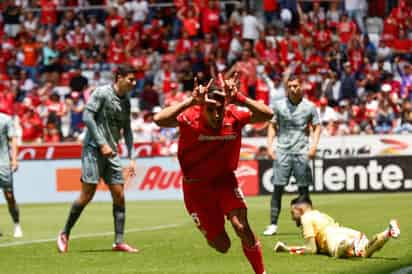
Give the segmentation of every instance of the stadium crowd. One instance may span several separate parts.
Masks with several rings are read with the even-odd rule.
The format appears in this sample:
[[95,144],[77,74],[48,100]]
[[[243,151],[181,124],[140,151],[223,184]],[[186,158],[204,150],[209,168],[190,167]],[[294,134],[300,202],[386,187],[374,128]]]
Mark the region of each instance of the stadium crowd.
[[[23,143],[78,141],[85,135],[82,117],[84,106],[95,86],[109,83],[117,64],[129,63],[136,68],[137,84],[131,95],[132,126],[136,142],[155,141],[168,142],[178,135],[175,129],[159,129],[153,122],[153,115],[162,107],[183,99],[193,88],[193,76],[205,81],[220,72],[229,74],[235,71],[240,72],[240,91],[270,105],[285,94],[283,79],[292,73],[299,75],[306,97],[317,105],[323,125],[322,136],[358,134],[412,133],[412,26],[411,21],[412,9],[407,1],[375,1],[357,0],[301,2],[297,1],[263,0],[263,9],[255,10],[242,4],[226,4],[222,1],[204,0],[189,1],[177,0],[166,8],[156,5],[156,1],[132,0],[6,0],[0,2],[0,111],[13,115]],[[262,136],[266,134],[266,125],[245,128],[244,136]],[[87,10],[77,8],[88,4]]]

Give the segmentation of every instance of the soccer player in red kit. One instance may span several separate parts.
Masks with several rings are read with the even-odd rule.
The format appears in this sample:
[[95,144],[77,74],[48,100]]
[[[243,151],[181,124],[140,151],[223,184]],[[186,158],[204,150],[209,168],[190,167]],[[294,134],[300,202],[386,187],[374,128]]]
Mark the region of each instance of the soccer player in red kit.
[[[247,207],[234,172],[238,164],[241,145],[241,130],[248,123],[254,123],[268,121],[274,115],[269,107],[238,93],[234,78],[227,80],[220,77],[223,88],[212,84],[212,79],[206,87],[195,83],[195,88],[190,98],[166,108],[155,115],[154,120],[160,127],[179,127],[180,133],[178,148],[178,158],[183,174],[183,190],[185,206],[198,228],[204,235],[211,247],[222,253],[226,253],[230,247],[230,240],[224,226],[226,217],[231,223],[236,233],[241,240],[244,253],[256,273],[265,274],[261,247],[259,242],[249,226],[247,215]],[[238,104],[245,108],[240,109]]]

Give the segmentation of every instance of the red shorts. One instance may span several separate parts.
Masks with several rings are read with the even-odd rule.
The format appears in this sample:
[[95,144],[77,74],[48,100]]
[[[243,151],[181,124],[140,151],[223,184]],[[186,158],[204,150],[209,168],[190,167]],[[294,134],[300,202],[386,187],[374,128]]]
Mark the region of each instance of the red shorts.
[[225,218],[232,210],[242,208],[247,208],[242,191],[239,187],[234,173],[223,176],[211,182],[201,182],[183,183],[183,190],[185,206],[198,228],[205,236],[209,241],[213,240],[224,231]]

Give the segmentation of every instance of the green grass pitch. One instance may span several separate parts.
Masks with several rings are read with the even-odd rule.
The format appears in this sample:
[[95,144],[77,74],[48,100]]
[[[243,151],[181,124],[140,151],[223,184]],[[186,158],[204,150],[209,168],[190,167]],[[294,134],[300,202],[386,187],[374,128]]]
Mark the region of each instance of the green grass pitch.
[[[79,273],[157,273],[253,273],[242,253],[239,240],[235,236],[231,227],[226,225],[233,243],[228,254],[222,255],[209,248],[200,232],[196,229],[186,212],[182,201],[140,201],[127,203],[126,238],[127,242],[140,248],[142,252],[135,254],[115,253],[111,251],[113,223],[110,203],[91,203],[86,209],[73,230],[68,254],[58,254],[54,240],[65,221],[70,204],[21,205],[21,210],[24,238],[17,240],[12,238],[12,225],[5,205],[0,207],[0,229],[5,235],[0,238],[0,273],[68,273],[72,274]],[[401,224],[401,237],[397,240],[390,240],[386,246],[371,259],[335,259],[325,256],[301,256],[285,254],[275,254],[272,250],[275,242],[280,240],[290,244],[298,244],[303,242],[300,233],[290,218],[288,204],[294,196],[285,195],[280,222],[280,230],[278,236],[268,237],[259,236],[263,245],[264,259],[268,274],[279,273],[390,273],[395,270],[412,264],[412,194],[408,193],[400,194],[374,194],[312,195],[315,207],[329,214],[343,225],[363,231],[370,237],[373,233],[383,231],[391,218],[396,217]],[[260,235],[268,221],[270,196],[248,198],[249,217],[253,230]]]

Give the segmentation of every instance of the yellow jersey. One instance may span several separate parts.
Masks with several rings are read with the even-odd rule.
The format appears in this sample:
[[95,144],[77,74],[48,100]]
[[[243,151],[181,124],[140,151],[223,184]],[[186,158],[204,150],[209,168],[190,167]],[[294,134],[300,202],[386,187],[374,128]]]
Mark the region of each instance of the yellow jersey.
[[306,239],[311,237],[315,238],[319,253],[328,253],[327,238],[327,228],[334,227],[339,227],[339,224],[335,222],[335,220],[329,216],[316,210],[312,210],[305,213],[301,216],[301,225],[303,237]]

